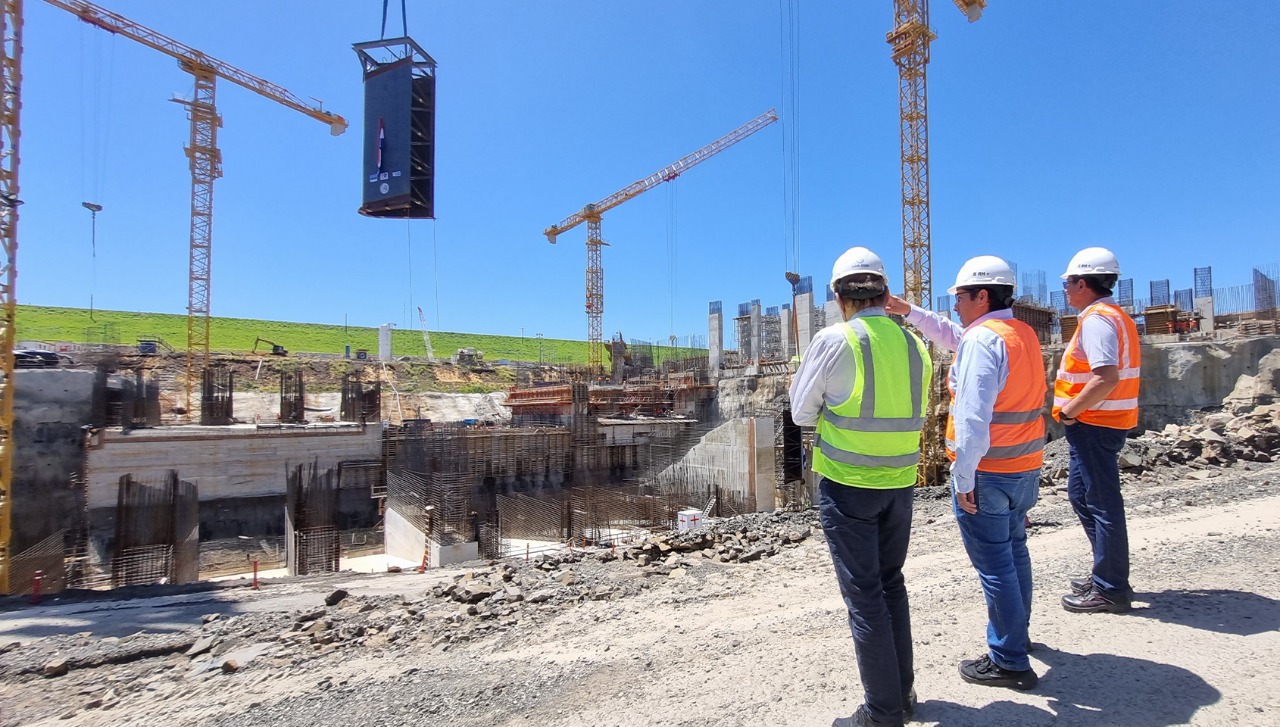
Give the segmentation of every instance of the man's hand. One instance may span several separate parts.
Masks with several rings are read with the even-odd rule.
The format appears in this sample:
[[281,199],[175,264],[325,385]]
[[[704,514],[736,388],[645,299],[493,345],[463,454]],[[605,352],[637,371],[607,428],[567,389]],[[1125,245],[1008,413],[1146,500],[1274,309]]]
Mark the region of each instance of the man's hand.
[[897,315],[908,315],[911,311],[910,304],[901,298],[890,294],[885,307],[886,312]]
[[961,509],[968,514],[976,514],[977,508],[975,495],[976,489],[966,493],[956,493],[956,499]]

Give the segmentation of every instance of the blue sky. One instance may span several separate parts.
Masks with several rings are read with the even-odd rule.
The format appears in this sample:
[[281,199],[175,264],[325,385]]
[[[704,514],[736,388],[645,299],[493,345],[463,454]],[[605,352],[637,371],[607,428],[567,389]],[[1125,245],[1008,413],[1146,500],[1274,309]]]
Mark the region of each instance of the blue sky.
[[[375,220],[359,216],[362,87],[352,43],[378,37],[381,2],[220,0],[216,3],[103,0],[107,7],[345,115],[354,127],[336,139],[319,123],[224,81],[218,88],[224,175],[216,184],[211,305],[214,315],[310,322],[418,326],[411,302],[426,309],[432,329],[583,338],[584,227],[547,244],[543,228],[717,138],[772,106],[783,109],[781,4],[774,0],[653,0],[649,2],[410,2],[409,32],[439,61],[436,222]],[[1055,278],[1076,248],[1099,244],[1115,249],[1140,298],[1149,279],[1171,278],[1173,288],[1190,287],[1193,266],[1213,265],[1215,286],[1248,283],[1250,267],[1280,261],[1280,2],[1127,1],[1089,5],[992,0],[982,20],[970,25],[949,1],[934,0],[929,92],[935,295],[943,292],[964,258],[995,253]],[[185,313],[190,178],[183,150],[190,129],[183,109],[167,99],[190,92],[190,79],[166,56],[94,28],[37,0],[26,5],[18,299],[23,303],[87,307],[91,290],[98,308]],[[784,212],[785,130],[775,124],[679,178],[605,214],[605,334],[650,339],[706,333],[707,301],[785,303],[790,224]],[[799,267],[822,285],[838,252],[857,243],[878,250],[901,280],[901,226],[897,78],[884,37],[892,22],[890,0],[804,3],[799,15],[799,113],[783,119],[799,136]],[[94,265],[86,200],[101,202]]]

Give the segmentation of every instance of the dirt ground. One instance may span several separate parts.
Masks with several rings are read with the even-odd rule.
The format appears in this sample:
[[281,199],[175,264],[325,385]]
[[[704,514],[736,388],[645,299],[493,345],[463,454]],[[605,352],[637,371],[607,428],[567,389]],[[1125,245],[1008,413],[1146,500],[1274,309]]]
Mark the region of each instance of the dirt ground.
[[[241,586],[122,601],[81,601],[0,611],[0,725],[362,725],[537,725],[541,727],[660,725],[824,725],[858,707],[861,692],[844,612],[823,539],[812,537],[769,558],[744,565],[695,560],[681,576],[642,577],[633,560],[596,564],[594,573],[621,583],[643,582],[625,597],[541,606],[459,643],[428,637],[340,649],[317,644],[290,651],[280,641],[241,647],[235,672],[197,670],[181,651],[47,677],[15,668],[22,661],[50,657],[40,649],[52,634],[84,632],[83,644],[119,639],[122,645],[140,630],[190,642],[208,613],[234,619],[279,619],[282,629],[338,586],[351,592],[350,600],[404,597],[403,604],[428,603],[431,586],[461,570],[356,577],[351,574],[273,583],[256,592]],[[1061,493],[1044,487],[1030,542],[1036,580],[1032,660],[1042,682],[1028,693],[963,684],[956,663],[984,651],[985,607],[945,499],[918,498],[907,580],[912,601],[919,707],[917,725],[1124,725],[1280,725],[1280,464],[1241,463],[1210,479],[1148,482],[1127,487],[1136,607],[1127,615],[1070,615],[1058,605],[1068,577],[1085,573],[1090,562],[1085,538]],[[23,644],[2,654],[11,640]]]

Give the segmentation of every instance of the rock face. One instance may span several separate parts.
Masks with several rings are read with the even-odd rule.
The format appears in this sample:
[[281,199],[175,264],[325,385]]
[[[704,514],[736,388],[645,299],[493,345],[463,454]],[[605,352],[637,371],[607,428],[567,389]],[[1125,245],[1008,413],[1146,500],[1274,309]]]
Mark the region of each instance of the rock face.
[[1168,423],[1185,423],[1189,413],[1224,406],[1245,409],[1278,401],[1277,392],[1280,388],[1280,337],[1257,337],[1215,342],[1187,342],[1143,346],[1143,365],[1139,429],[1160,430]]
[[1272,351],[1259,360],[1256,375],[1241,375],[1224,403],[1234,411],[1248,411],[1259,405],[1264,405],[1280,402],[1280,349]]

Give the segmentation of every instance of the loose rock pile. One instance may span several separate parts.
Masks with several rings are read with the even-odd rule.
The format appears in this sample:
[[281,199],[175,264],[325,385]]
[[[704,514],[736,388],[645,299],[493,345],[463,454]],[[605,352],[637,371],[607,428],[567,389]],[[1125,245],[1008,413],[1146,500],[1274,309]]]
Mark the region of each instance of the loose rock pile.
[[641,567],[653,565],[658,569],[674,573],[671,569],[681,568],[686,554],[700,551],[701,557],[719,563],[747,563],[776,555],[784,547],[797,545],[807,539],[820,525],[811,513],[774,512],[753,514],[712,522],[709,527],[682,533],[672,533],[653,536],[623,551],[623,559],[633,560]]
[[1259,407],[1246,414],[1217,413],[1207,416],[1197,425],[1182,427],[1170,424],[1152,439],[1169,444],[1163,455],[1165,460],[1176,464],[1195,463],[1207,465],[1229,465],[1239,460],[1258,462],[1272,462],[1280,458],[1280,405],[1273,404]]
[[[1126,479],[1150,471],[1187,470],[1192,478],[1208,476],[1197,473],[1207,470],[1231,466],[1239,462],[1267,462],[1280,461],[1280,404],[1268,404],[1241,411],[1209,414],[1196,423],[1183,425],[1169,424],[1161,431],[1147,431],[1137,437],[1127,440],[1119,456],[1121,470]],[[1057,439],[1046,446],[1041,486],[1062,486],[1067,478],[1069,448],[1065,439]]]

